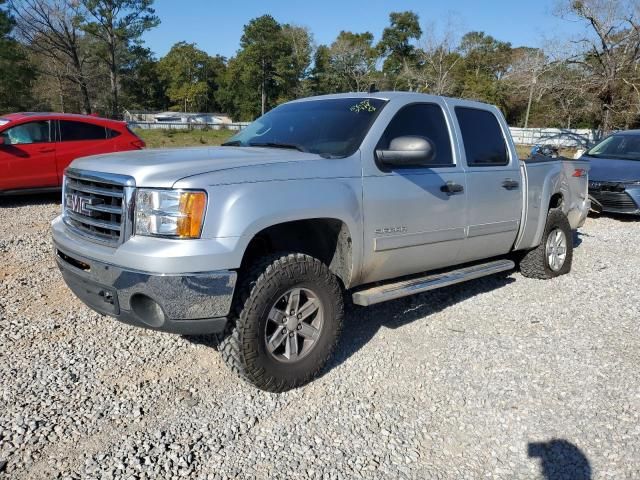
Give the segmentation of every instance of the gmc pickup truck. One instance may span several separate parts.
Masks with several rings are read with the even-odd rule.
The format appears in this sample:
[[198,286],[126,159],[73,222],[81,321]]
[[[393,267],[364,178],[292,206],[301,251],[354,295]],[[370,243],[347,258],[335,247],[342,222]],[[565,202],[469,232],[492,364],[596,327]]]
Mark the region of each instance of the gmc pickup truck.
[[320,96],[286,103],[265,114],[220,147],[128,152],[77,159],[66,171],[63,188],[63,213],[52,222],[55,257],[68,287],[92,309],[132,325],[187,335],[216,334],[224,360],[242,377],[264,390],[281,391],[300,386],[317,375],[333,352],[342,329],[344,299],[364,307],[519,267],[524,276],[547,279],[570,272],[572,260],[572,230],[582,226],[588,212],[588,162],[544,159],[524,163],[519,159],[506,122],[497,108],[480,103],[413,93],[379,93]]

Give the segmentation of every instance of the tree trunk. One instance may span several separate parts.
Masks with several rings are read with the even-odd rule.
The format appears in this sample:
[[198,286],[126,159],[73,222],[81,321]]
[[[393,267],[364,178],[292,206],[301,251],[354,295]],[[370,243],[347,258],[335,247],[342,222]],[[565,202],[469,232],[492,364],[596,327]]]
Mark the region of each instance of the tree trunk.
[[83,71],[77,51],[73,49],[72,54],[72,59],[73,65],[75,72],[75,82],[79,86],[82,99],[82,113],[87,114],[91,114],[92,112],[87,83]]
[[[110,48],[110,66],[109,64],[110,72],[111,93],[112,99],[112,115],[115,119],[119,113],[118,88],[118,84],[117,71],[118,67],[116,63],[115,44],[111,42]],[[112,42],[114,42],[113,38]]]
[[534,86],[535,82],[532,82],[530,89],[527,107],[526,111],[524,124],[524,128],[528,128],[528,123],[533,97],[534,90]]
[[266,101],[266,80],[265,75],[266,77],[264,58],[262,61],[262,72],[261,93],[261,115],[265,115]]
[[59,92],[60,108],[61,113],[65,113],[65,105],[64,90],[62,80],[60,76],[61,75],[56,74],[56,77],[58,85]]

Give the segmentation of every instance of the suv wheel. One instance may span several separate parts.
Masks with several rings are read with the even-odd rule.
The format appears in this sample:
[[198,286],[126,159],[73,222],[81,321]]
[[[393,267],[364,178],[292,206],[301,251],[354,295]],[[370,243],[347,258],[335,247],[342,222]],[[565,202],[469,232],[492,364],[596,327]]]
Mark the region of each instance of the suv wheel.
[[334,350],[340,334],[343,318],[343,299],[340,284],[328,267],[315,258],[302,254],[296,253],[274,256],[266,259],[250,272],[240,288],[240,293],[236,300],[236,315],[230,319],[228,329],[220,344],[220,350],[225,361],[236,373],[263,390],[279,392],[303,385],[319,374]]

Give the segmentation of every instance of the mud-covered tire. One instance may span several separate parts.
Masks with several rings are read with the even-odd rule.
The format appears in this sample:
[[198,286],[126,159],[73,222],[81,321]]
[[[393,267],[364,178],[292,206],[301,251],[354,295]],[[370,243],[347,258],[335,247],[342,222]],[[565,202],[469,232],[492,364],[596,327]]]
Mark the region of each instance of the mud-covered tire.
[[[565,214],[559,209],[551,209],[548,214],[544,232],[541,243],[538,247],[527,252],[521,259],[519,263],[520,270],[523,275],[527,277],[539,279],[550,279],[567,273],[571,270],[573,251],[573,238],[571,228],[568,220]],[[549,239],[549,235],[559,229],[563,233],[566,240],[566,255],[561,268],[555,270],[551,267],[547,253],[547,244]]]
[[[319,374],[334,351],[342,329],[344,310],[342,290],[337,279],[325,264],[310,256],[298,253],[277,254],[265,258],[244,275],[234,302],[234,312],[229,320],[227,328],[218,348],[226,364],[240,376],[262,390],[273,392],[280,392],[298,387],[308,382]],[[278,299],[288,291],[297,288],[308,289],[314,293],[321,306],[323,314],[322,327],[312,349],[303,357],[296,361],[281,362],[268,352],[265,336],[269,313]]]

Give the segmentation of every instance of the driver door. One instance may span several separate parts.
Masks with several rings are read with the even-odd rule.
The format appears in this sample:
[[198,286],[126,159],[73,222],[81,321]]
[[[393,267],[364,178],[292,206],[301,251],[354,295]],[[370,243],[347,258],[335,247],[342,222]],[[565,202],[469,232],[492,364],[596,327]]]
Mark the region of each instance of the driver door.
[[32,121],[13,126],[1,132],[3,142],[0,147],[0,190],[6,190],[47,187],[54,187],[59,185],[56,165],[54,135],[52,129],[52,121]]
[[[392,167],[381,164],[374,151],[363,155],[371,155],[371,159],[363,158],[365,171],[363,178],[364,224],[364,267],[361,273],[364,283],[445,267],[456,263],[466,235],[467,217],[466,182],[464,169],[459,163],[447,111],[437,98],[431,103],[416,103],[403,106],[390,120],[375,149],[386,149],[394,138],[405,136],[419,136],[428,138],[435,148],[435,157],[427,165],[407,167]],[[447,192],[447,184],[456,186],[456,192]]]

